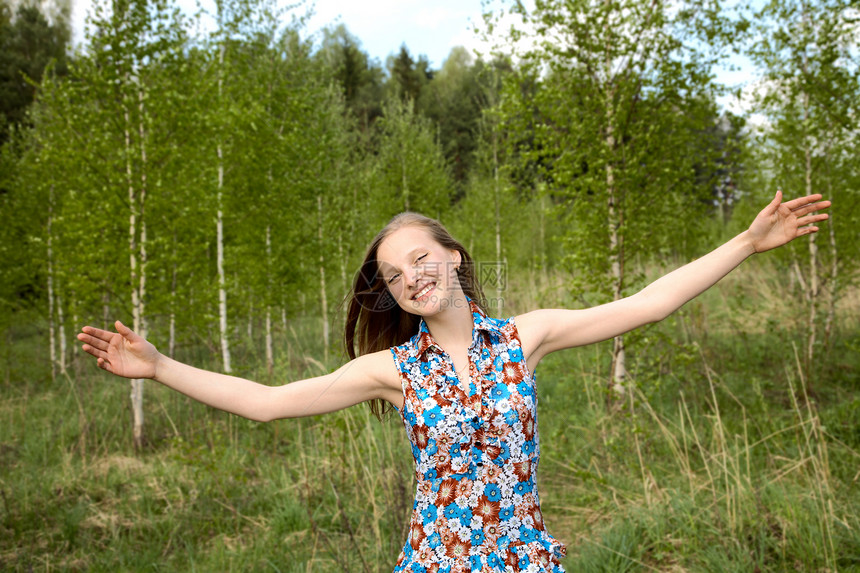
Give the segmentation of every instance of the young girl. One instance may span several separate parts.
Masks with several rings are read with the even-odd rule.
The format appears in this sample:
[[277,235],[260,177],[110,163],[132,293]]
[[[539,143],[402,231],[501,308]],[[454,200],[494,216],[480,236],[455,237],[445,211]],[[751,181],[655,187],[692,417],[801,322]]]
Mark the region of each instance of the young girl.
[[117,334],[87,326],[77,337],[102,369],[127,378],[151,378],[208,405],[258,421],[323,414],[368,401],[378,415],[390,405],[400,413],[412,446],[416,470],[417,488],[409,535],[394,571],[497,572],[507,571],[564,572],[558,560],[566,549],[545,530],[535,483],[539,452],[533,370],[549,352],[601,341],[662,319],[717,282],[750,255],[771,249],[818,230],[814,224],[828,217],[817,212],[831,205],[817,194],[782,203],[779,190],[771,203],[757,215],[749,229],[705,256],[670,273],[628,298],[582,310],[538,310],[503,320],[486,317],[470,254],[436,221],[410,212],[397,216],[374,238],[355,283],[348,311],[345,337],[351,361],[332,373],[275,387],[191,367],[160,354],[154,346],[117,321]]

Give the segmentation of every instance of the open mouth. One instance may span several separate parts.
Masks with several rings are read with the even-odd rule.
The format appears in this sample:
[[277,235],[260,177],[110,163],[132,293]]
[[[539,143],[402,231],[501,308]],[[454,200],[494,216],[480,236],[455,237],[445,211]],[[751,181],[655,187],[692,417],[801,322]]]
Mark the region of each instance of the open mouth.
[[413,295],[412,300],[421,300],[426,298],[435,288],[435,283],[429,283],[423,287],[420,291]]

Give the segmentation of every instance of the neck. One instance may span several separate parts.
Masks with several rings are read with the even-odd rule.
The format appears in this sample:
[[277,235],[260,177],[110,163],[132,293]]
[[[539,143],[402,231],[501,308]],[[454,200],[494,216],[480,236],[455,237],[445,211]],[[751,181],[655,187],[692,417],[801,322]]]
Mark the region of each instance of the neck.
[[425,318],[425,322],[434,340],[441,346],[447,350],[451,348],[468,348],[471,343],[473,323],[471,308],[467,299],[461,292],[458,297],[451,300],[452,304],[437,314]]

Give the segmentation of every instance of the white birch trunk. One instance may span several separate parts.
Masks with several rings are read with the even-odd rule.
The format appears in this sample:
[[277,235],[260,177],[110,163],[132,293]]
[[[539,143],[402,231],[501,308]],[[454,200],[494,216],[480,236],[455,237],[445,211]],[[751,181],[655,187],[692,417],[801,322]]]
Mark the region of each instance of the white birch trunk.
[[148,337],[148,324],[146,316],[146,288],[147,276],[146,269],[148,261],[147,252],[147,227],[145,213],[148,187],[147,182],[147,165],[145,118],[144,97],[143,90],[138,89],[139,111],[139,131],[141,160],[140,181],[139,204],[140,228],[139,245],[140,266],[139,271],[139,290],[138,301],[140,320],[140,335],[144,338]]
[[502,274],[507,270],[502,265],[501,232],[501,199],[500,180],[498,159],[497,138],[494,130],[492,137],[493,153],[494,200],[495,204],[495,210],[494,214],[495,222],[495,250],[496,258],[495,262],[496,304],[500,307],[496,310],[503,316],[502,289]]
[[273,353],[272,321],[272,312],[271,305],[266,305],[265,322],[265,351],[267,371],[270,378],[272,377],[274,364]]
[[[80,327],[79,317],[76,311],[72,315],[72,326],[73,332],[77,332]],[[71,354],[70,359],[73,365],[75,361],[75,358],[78,354],[79,350],[78,345],[72,343],[70,353]],[[77,310],[78,306],[75,296],[75,292],[71,292],[71,308]]]
[[248,311],[247,326],[247,336],[249,344],[253,345],[253,322],[254,302],[253,297],[249,297]]
[[539,223],[539,241],[541,267],[540,278],[540,287],[539,291],[542,295],[547,289],[549,283],[548,262],[548,258],[546,246],[546,223],[545,219],[546,209],[546,197],[541,188],[540,200]]
[[[145,140],[146,136],[145,122],[144,96],[143,91],[139,88],[138,95],[139,114],[138,125],[141,164],[140,173],[140,191],[138,195],[140,222],[139,220],[140,231],[138,244],[139,262],[139,272],[137,305],[138,333],[144,338],[148,337],[148,324],[146,316],[146,298],[147,235],[147,228],[145,214],[145,210],[147,195],[147,160]],[[141,449],[144,444],[144,425],[143,396],[145,381],[141,379],[133,381],[133,388],[137,398],[133,401],[135,405],[135,428],[134,437],[136,446]]]
[[[142,329],[138,268],[137,222],[138,199],[136,195],[133,180],[131,140],[131,122],[128,102],[124,100],[124,138],[126,162],[126,180],[128,188],[129,220],[129,254],[131,297],[133,318],[132,329],[140,335]],[[132,404],[133,420],[133,442],[136,449],[140,449],[143,443],[144,416],[142,403],[143,399],[143,379],[131,379],[130,384],[130,399]],[[128,83],[128,75],[124,78]]]
[[347,263],[345,250],[343,246],[342,232],[339,230],[337,235],[338,253],[339,269],[343,292],[347,292],[349,288],[348,284],[346,267]]
[[320,286],[320,292],[321,314],[323,335],[324,347],[324,356],[326,363],[328,360],[329,336],[328,309],[326,287],[325,262],[323,243],[323,217],[322,196],[318,194],[318,229],[319,249],[320,253],[319,260]]
[[[816,234],[812,232],[809,236],[808,248],[809,252],[809,270],[807,298],[808,308],[807,335],[806,364],[807,384],[811,383],[815,351],[817,312],[819,292],[819,285]],[[804,133],[804,155],[805,187],[806,195],[813,194],[812,175],[811,148],[812,144],[810,134]],[[808,127],[809,120],[809,95],[805,90],[802,97],[804,130]],[[808,73],[808,55],[804,49],[802,65],[804,74]],[[808,26],[808,15],[804,4],[802,17],[804,28]]]
[[51,367],[51,379],[55,381],[56,377],[57,358],[56,351],[56,339],[54,309],[53,276],[52,224],[53,214],[53,184],[50,190],[49,198],[47,226],[47,287],[48,309],[49,341],[49,356]]
[[223,169],[221,144],[216,147],[219,161],[218,172],[217,215],[216,214],[217,266],[219,293],[219,329],[221,341],[222,359],[224,372],[232,373],[228,334],[226,282],[224,268],[223,221],[222,198]]
[[[272,310],[270,300],[271,299],[267,298],[265,317],[265,351],[267,372],[271,380],[273,373],[274,361],[272,328]],[[267,297],[271,297],[271,265],[272,259],[271,230],[271,226],[267,224],[266,231],[266,235],[267,279],[268,290]]]
[[[606,167],[607,200],[608,216],[607,222],[610,252],[609,258],[614,302],[623,298],[623,238],[619,233],[622,218],[618,204],[618,191],[616,187],[614,168],[612,161],[615,143],[614,124],[614,94],[611,88],[607,90],[606,117],[607,122],[605,142],[609,158]],[[613,354],[611,374],[611,385],[615,396],[623,394],[627,378],[625,345],[623,336],[615,336],[613,343]],[[607,59],[607,75],[609,71],[609,63]]]
[[[824,329],[825,346],[829,348],[835,316],[836,303],[838,296],[838,254],[837,245],[834,227],[831,215],[827,225],[829,230],[829,241],[831,252],[830,281],[830,285],[827,302],[828,308]],[[830,190],[827,196],[832,197],[832,190]]]
[[103,309],[102,326],[103,331],[108,329],[108,322],[110,319],[110,300],[109,293],[107,290],[103,293],[102,300]]
[[[824,338],[823,342],[826,352],[830,352],[830,344],[835,315],[836,302],[838,297],[838,252],[834,226],[832,222],[832,215],[830,215],[830,219],[827,223],[829,244],[831,254],[829,283],[827,291],[827,313],[825,319],[823,333]],[[827,197],[833,198],[832,180],[830,172],[830,166],[828,163],[827,170],[825,175],[827,184]],[[830,157],[831,148],[829,142],[825,151],[825,157]]]
[[[219,326],[221,342],[223,369],[225,373],[232,373],[230,350],[229,348],[226,282],[224,270],[223,207],[223,192],[224,170],[222,145],[219,137],[217,148],[218,165],[217,172],[217,213],[216,217],[217,253],[217,268],[219,292]],[[218,97],[220,102],[222,98],[223,82],[223,71],[225,48],[222,43],[219,53]]]
[[401,171],[402,187],[402,191],[404,202],[404,209],[408,212],[410,209],[410,198],[408,185],[407,170],[407,166],[406,155],[405,150],[401,149]]
[[173,266],[171,283],[170,304],[168,339],[168,356],[174,359],[175,353],[175,332],[176,314],[175,310],[176,302],[176,290],[177,276],[176,263],[174,262]]
[[67,342],[65,332],[65,322],[62,297],[58,294],[56,297],[57,315],[58,321],[57,329],[59,344],[59,362],[58,364],[61,374],[65,374],[67,369],[66,359],[67,349]]

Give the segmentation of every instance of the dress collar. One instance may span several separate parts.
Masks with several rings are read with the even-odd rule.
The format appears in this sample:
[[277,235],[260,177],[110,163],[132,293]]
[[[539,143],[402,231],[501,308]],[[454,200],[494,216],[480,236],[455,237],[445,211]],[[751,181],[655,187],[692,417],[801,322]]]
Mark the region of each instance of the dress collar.
[[[483,311],[470,297],[465,296],[470,306],[473,322],[473,332],[472,334],[473,342],[479,331],[483,331],[500,334],[504,334],[497,320],[487,317]],[[420,322],[417,336],[416,347],[419,356],[424,354],[428,349],[433,348],[439,352],[444,352],[441,348],[433,339],[423,317]]]

